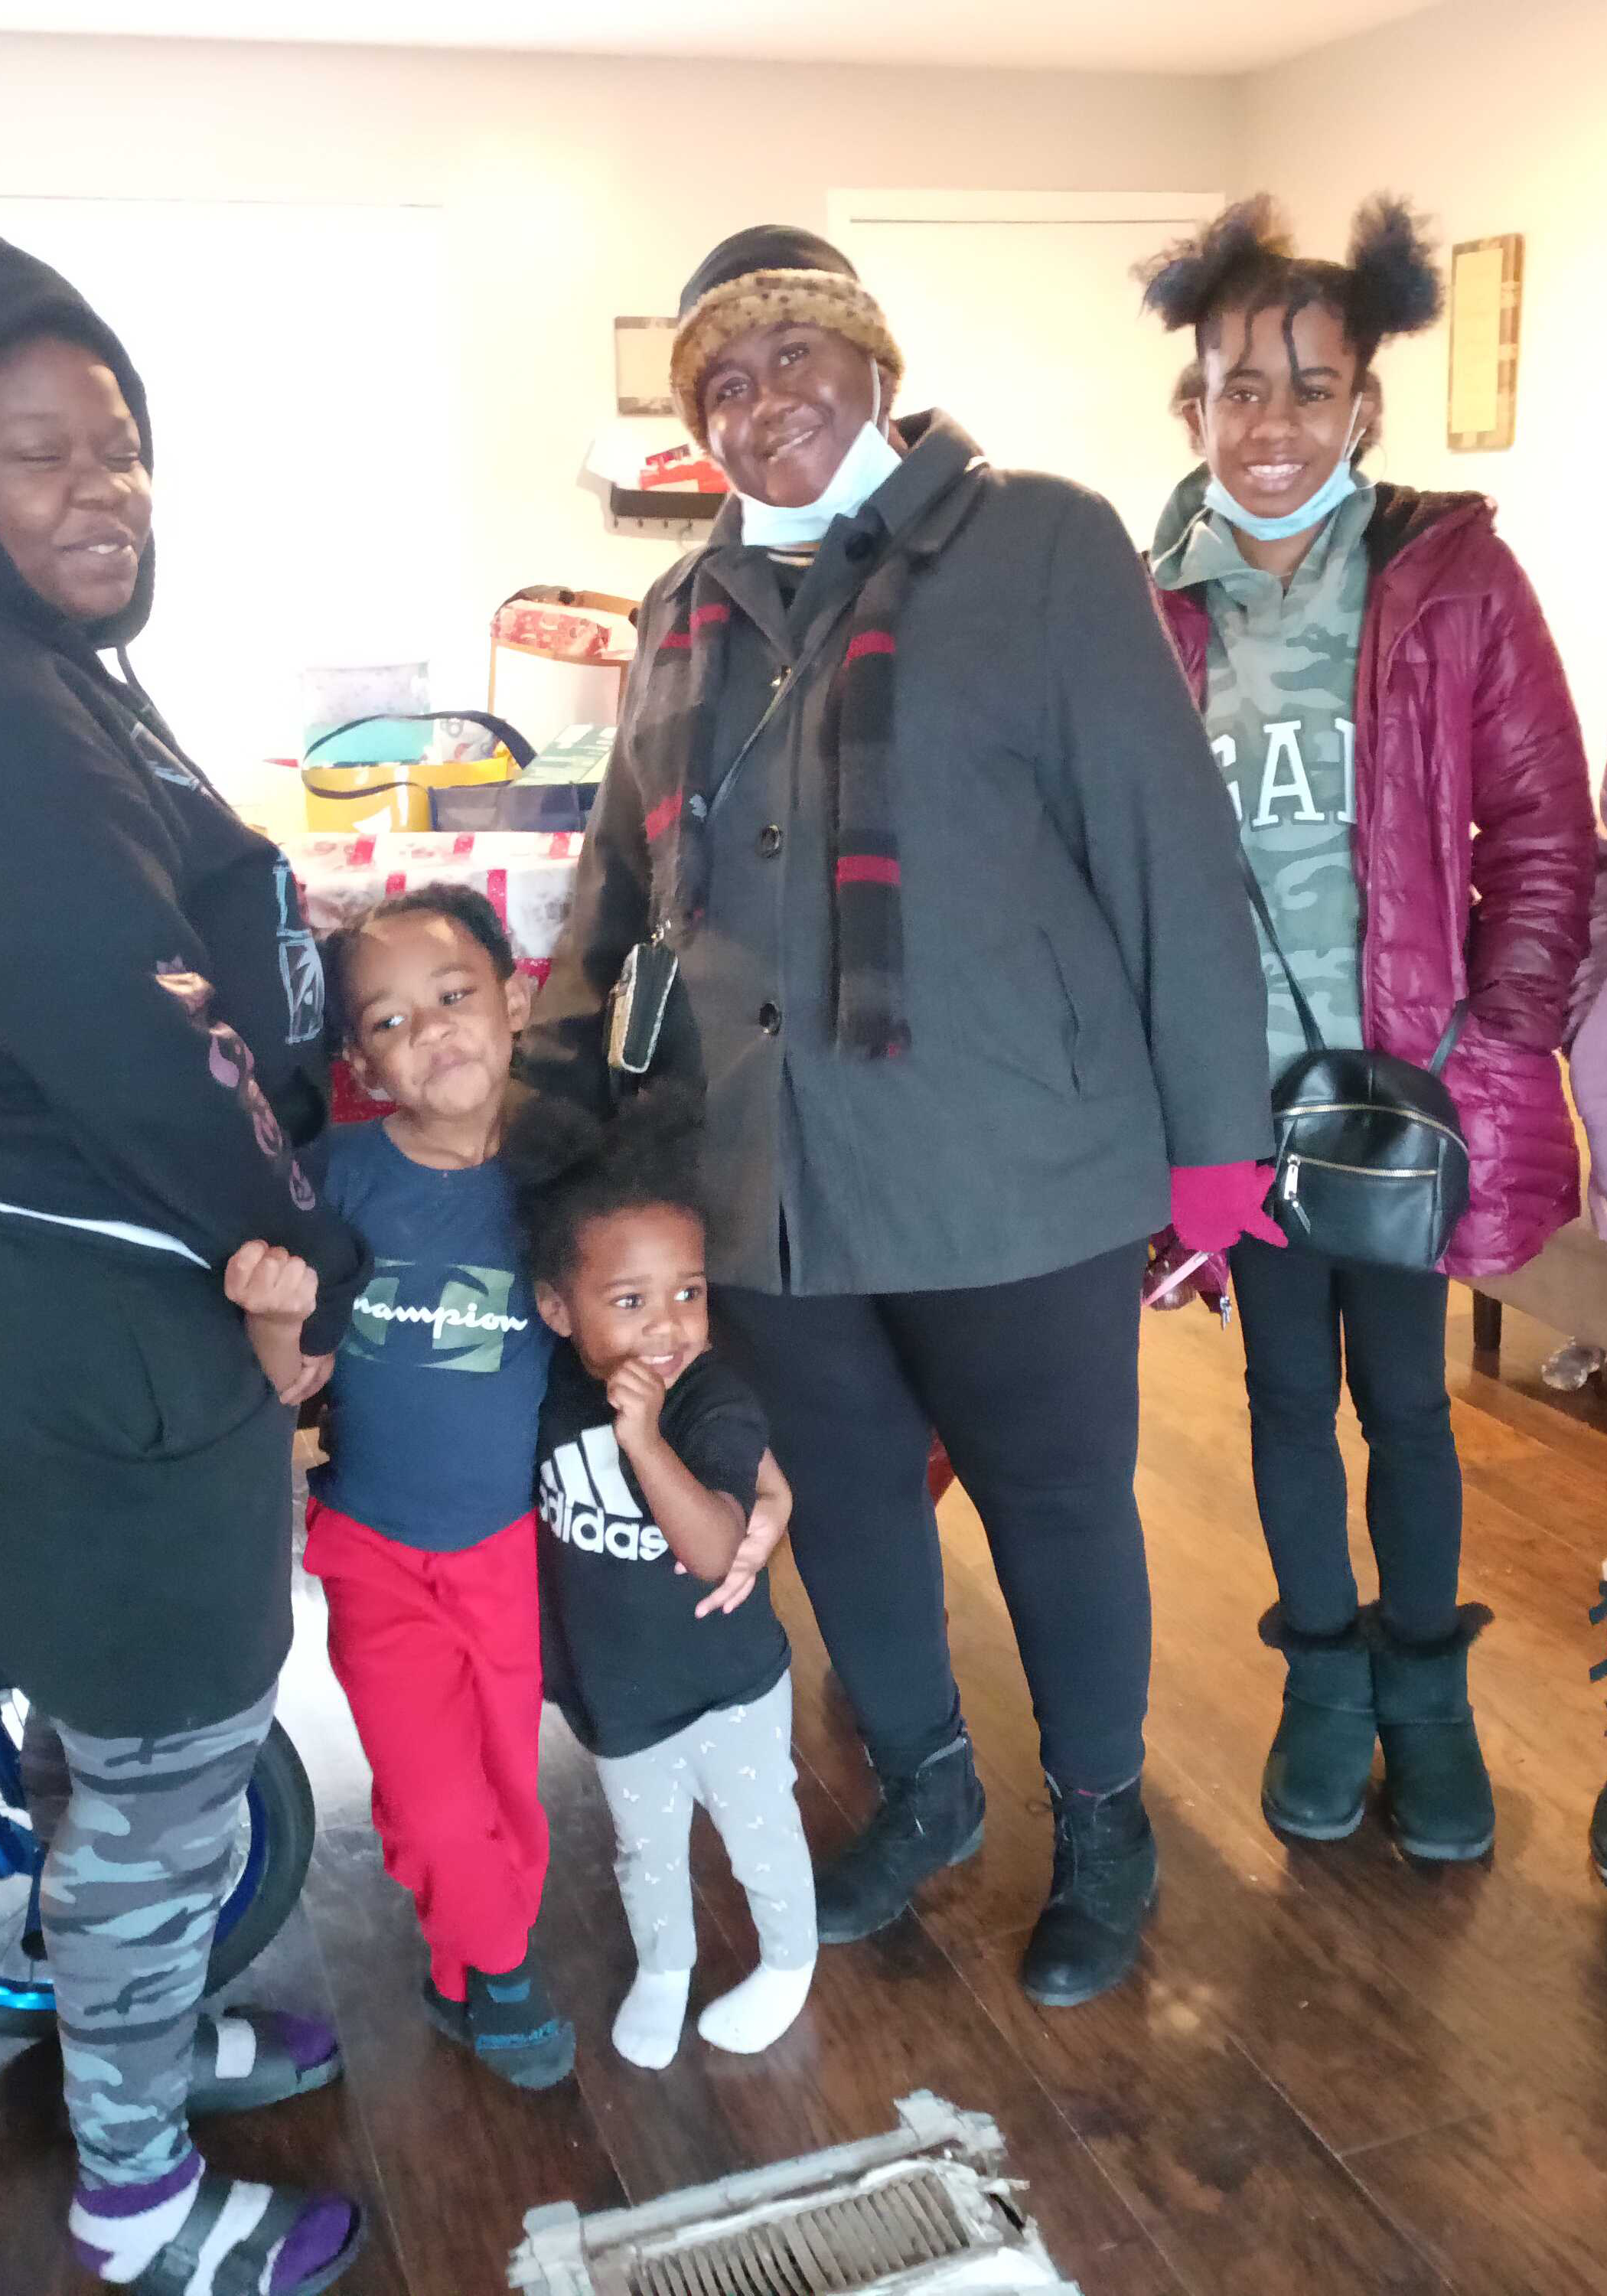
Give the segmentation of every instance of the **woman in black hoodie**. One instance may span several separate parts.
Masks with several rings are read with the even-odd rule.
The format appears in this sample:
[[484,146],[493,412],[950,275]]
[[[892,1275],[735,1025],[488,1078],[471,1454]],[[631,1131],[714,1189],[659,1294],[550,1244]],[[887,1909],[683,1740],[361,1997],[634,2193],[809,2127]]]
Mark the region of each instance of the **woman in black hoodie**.
[[186,2108],[262,2102],[325,2083],[340,2070],[332,2035],[303,2021],[252,2011],[198,2021],[198,2005],[246,1780],[267,1726],[290,1631],[289,1414],[263,1375],[221,1272],[242,1242],[263,1237],[313,1268],[319,1299],[299,1343],[309,1358],[334,1347],[362,1272],[357,1245],[307,1185],[294,1152],[322,1124],[322,980],[283,857],[235,818],[183,754],[126,665],[117,677],[101,660],[142,628],[152,605],[151,440],[143,387],[119,340],[56,273],[0,242],[0,1678],[30,1701],[24,1761],[35,1824],[50,1844],[41,1899],[80,2170],[70,2224],[81,2263],[148,2296],[174,2296],[217,2265],[275,2296],[311,2296],[341,2274],[361,2236],[355,2207],[212,2175],[191,2146]]

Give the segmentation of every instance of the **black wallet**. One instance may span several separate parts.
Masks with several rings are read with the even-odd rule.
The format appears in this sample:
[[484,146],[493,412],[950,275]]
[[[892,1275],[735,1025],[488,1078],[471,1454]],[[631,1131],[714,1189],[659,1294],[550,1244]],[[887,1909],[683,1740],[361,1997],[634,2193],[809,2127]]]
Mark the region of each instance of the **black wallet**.
[[668,999],[678,972],[678,957],[664,939],[657,938],[631,947],[610,998],[607,1033],[608,1068],[618,1076],[639,1078],[648,1073],[657,1051]]

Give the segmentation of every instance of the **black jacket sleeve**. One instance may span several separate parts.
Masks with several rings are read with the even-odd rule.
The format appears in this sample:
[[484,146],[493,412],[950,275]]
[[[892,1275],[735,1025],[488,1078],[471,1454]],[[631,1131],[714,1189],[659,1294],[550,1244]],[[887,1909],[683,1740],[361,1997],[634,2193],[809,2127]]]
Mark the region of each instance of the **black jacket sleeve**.
[[1051,680],[1050,751],[1063,761],[1058,787],[1048,793],[1118,945],[1143,1017],[1173,1167],[1228,1163],[1268,1157],[1272,1151],[1264,985],[1254,927],[1238,866],[1234,815],[1197,711],[1160,623],[1140,562],[1114,511],[1098,496],[1082,496],[1062,528],[1045,603]]
[[319,1277],[319,1307],[303,1338],[309,1352],[328,1352],[338,1341],[365,1272],[360,1247],[340,1220],[316,1198],[254,1077],[250,1052],[215,1005],[206,950],[181,908],[173,837],[130,768],[92,724],[29,711],[8,712],[6,754],[29,765],[4,775],[4,883],[0,906],[0,1048],[28,1078],[88,1165],[135,1209],[130,1216],[174,1236],[218,1272],[241,1243],[258,1237],[304,1258]]

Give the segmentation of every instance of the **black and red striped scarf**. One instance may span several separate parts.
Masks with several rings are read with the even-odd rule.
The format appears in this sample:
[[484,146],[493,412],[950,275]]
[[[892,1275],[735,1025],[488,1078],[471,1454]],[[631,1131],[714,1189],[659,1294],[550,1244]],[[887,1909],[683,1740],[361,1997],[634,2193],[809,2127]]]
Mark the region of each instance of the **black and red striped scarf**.
[[[900,865],[894,807],[892,766],[898,625],[911,583],[950,537],[970,503],[955,504],[951,488],[911,541],[896,543],[865,580],[854,602],[842,657],[832,677],[822,722],[832,888],[834,1028],[840,1049],[869,1060],[900,1054],[912,1044],[906,1004]],[[662,738],[672,758],[671,793],[648,814],[645,831],[655,853],[654,882],[669,888],[660,918],[678,939],[696,931],[706,906],[709,856],[707,829],[709,807],[728,760],[717,756],[715,733],[733,606],[709,568],[699,568],[684,611],[660,643],[654,673],[685,678],[685,701],[665,720]],[[667,869],[657,859],[665,839],[674,847]]]

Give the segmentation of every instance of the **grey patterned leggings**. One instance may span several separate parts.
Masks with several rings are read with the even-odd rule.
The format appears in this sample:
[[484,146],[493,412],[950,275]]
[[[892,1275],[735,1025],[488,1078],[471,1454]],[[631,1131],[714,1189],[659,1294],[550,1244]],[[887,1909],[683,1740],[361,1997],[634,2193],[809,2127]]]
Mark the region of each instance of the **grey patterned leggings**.
[[618,1853],[615,1868],[640,1967],[653,1973],[691,1970],[697,1956],[687,1852],[693,1807],[703,1802],[727,1850],[734,1874],[747,1893],[765,1964],[799,1970],[813,1963],[816,1939],[813,1870],[793,1792],[796,1774],[791,1756],[791,1681],[790,1673],[754,1704],[716,1709],[674,1735],[635,1755],[598,1759],[599,1774],[615,1824]]
[[73,1730],[30,1710],[21,1751],[24,1784],[34,1828],[49,1847],[41,1894],[42,1922],[56,1997],[68,2112],[84,2170],[101,2184],[136,2184],[157,2178],[183,2160],[188,2146],[186,2108],[197,2013],[241,1817],[241,1799],[274,1715],[273,1690],[243,1713],[196,1731],[152,1739],[102,1737]]

